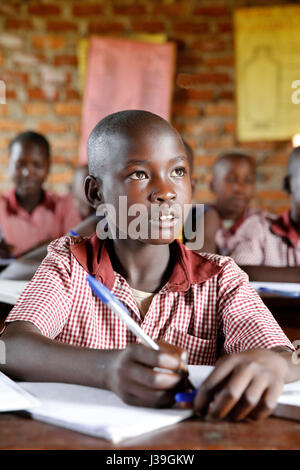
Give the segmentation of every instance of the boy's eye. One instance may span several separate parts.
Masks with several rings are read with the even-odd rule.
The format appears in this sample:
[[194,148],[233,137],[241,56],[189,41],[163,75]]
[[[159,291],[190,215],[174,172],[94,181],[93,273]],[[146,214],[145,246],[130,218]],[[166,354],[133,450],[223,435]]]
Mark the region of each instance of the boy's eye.
[[182,167],[178,168],[177,168],[172,171],[171,176],[179,177],[183,177],[186,173],[186,169]]
[[146,179],[147,176],[145,172],[143,171],[136,171],[129,176],[131,180],[132,179],[137,180],[141,180]]

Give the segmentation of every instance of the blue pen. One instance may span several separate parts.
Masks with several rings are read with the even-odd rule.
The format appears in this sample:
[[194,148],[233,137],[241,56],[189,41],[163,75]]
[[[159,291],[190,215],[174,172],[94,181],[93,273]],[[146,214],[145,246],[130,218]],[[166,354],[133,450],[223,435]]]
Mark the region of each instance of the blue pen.
[[126,307],[122,303],[121,301],[114,296],[107,287],[90,275],[88,275],[87,280],[94,293],[100,298],[102,302],[106,304],[127,326],[134,334],[140,338],[145,345],[157,350],[161,349],[159,347],[143,330],[131,317]]
[[180,392],[175,395],[175,401],[178,403],[184,402],[187,403],[192,403],[197,393],[197,391],[196,389],[190,392]]
[[295,292],[282,291],[278,289],[273,289],[265,287],[260,287],[258,290],[259,292],[264,293],[270,293],[279,295],[287,297],[298,298],[300,297],[300,292]]
[[76,232],[77,231],[71,230],[69,231],[69,232],[71,235],[76,237],[80,235]]

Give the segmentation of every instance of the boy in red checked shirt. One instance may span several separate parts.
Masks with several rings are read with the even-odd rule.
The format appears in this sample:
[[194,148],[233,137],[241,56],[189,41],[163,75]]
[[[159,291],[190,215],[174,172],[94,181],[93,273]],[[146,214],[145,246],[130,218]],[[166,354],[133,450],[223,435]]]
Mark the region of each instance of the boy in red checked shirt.
[[[19,256],[40,245],[62,236],[81,221],[80,216],[75,207],[73,199],[70,195],[60,195],[44,190],[43,186],[48,176],[50,167],[50,147],[46,138],[42,135],[32,131],[27,131],[16,136],[11,142],[9,147],[10,155],[10,170],[14,186],[10,191],[0,197],[0,225],[6,245],[10,246],[10,253],[14,256]],[[0,247],[3,248],[3,240]]]
[[[195,401],[195,412],[219,418],[229,416],[237,420],[250,416],[256,419],[266,416],[273,410],[284,383],[300,378],[300,370],[291,361],[293,347],[249,283],[247,277],[230,258],[213,255],[203,255],[188,249],[175,238],[181,225],[178,209],[191,201],[191,186],[188,158],[182,140],[177,132],[168,122],[150,112],[131,110],[113,114],[100,121],[90,135],[88,147],[90,173],[85,182],[86,197],[94,208],[104,203],[114,207],[119,222],[119,197],[125,196],[129,210],[135,203],[147,208],[146,226],[156,229],[155,235],[129,237],[129,226],[117,227],[115,239],[100,240],[96,235],[86,239],[63,237],[50,245],[48,254],[32,280],[7,318],[2,339],[6,345],[7,364],[2,366],[2,371],[20,380],[41,381],[61,381],[110,389],[129,404],[156,407],[173,405],[175,393],[184,387],[185,371],[182,362],[182,350],[186,351],[189,364],[216,364],[215,369],[198,391]],[[87,273],[92,274],[109,288],[125,305],[134,319],[154,341],[160,341],[160,351],[153,350],[141,344],[119,319],[93,294],[86,280]],[[164,214],[152,217],[152,209],[165,208]]]
[[204,244],[201,251],[216,253],[231,256],[232,251],[241,238],[240,232],[249,217],[255,214],[259,220],[265,218],[267,213],[257,208],[249,207],[254,196],[255,184],[255,165],[252,157],[239,151],[233,151],[224,154],[217,160],[213,167],[212,174],[212,179],[210,185],[212,191],[216,197],[214,204],[207,209],[204,216]]

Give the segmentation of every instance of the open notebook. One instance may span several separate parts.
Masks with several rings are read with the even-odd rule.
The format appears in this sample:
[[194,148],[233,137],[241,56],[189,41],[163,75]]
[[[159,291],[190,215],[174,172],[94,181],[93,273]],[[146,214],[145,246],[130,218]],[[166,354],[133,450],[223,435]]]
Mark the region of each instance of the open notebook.
[[[171,409],[154,409],[130,406],[123,403],[114,393],[104,390],[82,386],[58,383],[39,383],[21,382],[16,384],[0,373],[0,411],[27,410],[33,418],[45,422],[97,437],[101,437],[110,440],[114,443],[177,423],[191,416],[193,410]],[[291,419],[300,419],[300,381],[285,385],[283,392],[280,396],[274,415]],[[195,387],[199,387],[203,380],[209,375],[213,368],[209,366],[189,366],[190,379]]]
[[[194,411],[186,409],[155,409],[129,406],[124,403],[112,392],[89,387],[75,385],[55,383],[29,383],[23,382],[19,384],[23,389],[32,394],[41,402],[41,406],[32,410],[28,410],[33,418],[39,420],[98,437],[107,439],[117,443],[126,438],[136,436],[174,424],[191,416]],[[208,366],[189,366],[190,381],[197,386],[206,378],[213,368]]]
[[4,280],[0,279],[0,302],[9,303],[7,304],[15,305],[18,299],[22,292],[25,288],[28,285],[29,281],[9,280]]

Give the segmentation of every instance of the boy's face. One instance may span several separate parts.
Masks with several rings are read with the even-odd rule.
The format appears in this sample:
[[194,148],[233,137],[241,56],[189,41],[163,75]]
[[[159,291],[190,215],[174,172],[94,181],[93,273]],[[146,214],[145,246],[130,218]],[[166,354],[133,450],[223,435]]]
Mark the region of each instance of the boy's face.
[[[146,243],[155,244],[171,243],[177,236],[182,227],[183,217],[183,204],[190,204],[191,198],[191,185],[188,160],[183,143],[175,131],[153,126],[143,132],[134,131],[130,136],[119,135],[110,145],[110,160],[103,174],[100,191],[105,204],[110,204],[115,208],[117,225],[122,233],[126,232],[129,238],[135,238],[130,235],[130,224],[139,217],[140,225],[137,229],[144,232],[136,238]],[[123,222],[121,227],[119,221],[119,216],[127,216],[124,209],[119,206],[119,196],[126,196],[126,201],[129,214],[126,218],[125,228]],[[140,204],[143,213],[129,210],[136,204]],[[147,236],[144,235],[146,228]]]
[[38,193],[41,189],[43,184],[47,177],[49,169],[49,163],[43,147],[35,143],[27,142],[22,143],[17,142],[11,147],[10,160],[10,169],[13,181],[16,187],[18,194],[22,196],[32,196]]
[[255,183],[255,174],[253,165],[245,160],[241,160],[236,159],[236,161],[223,161],[223,167],[219,168],[212,182],[212,189],[216,196],[217,200],[216,199],[217,204],[225,213],[229,213],[233,216],[239,216],[245,211],[254,195]]

